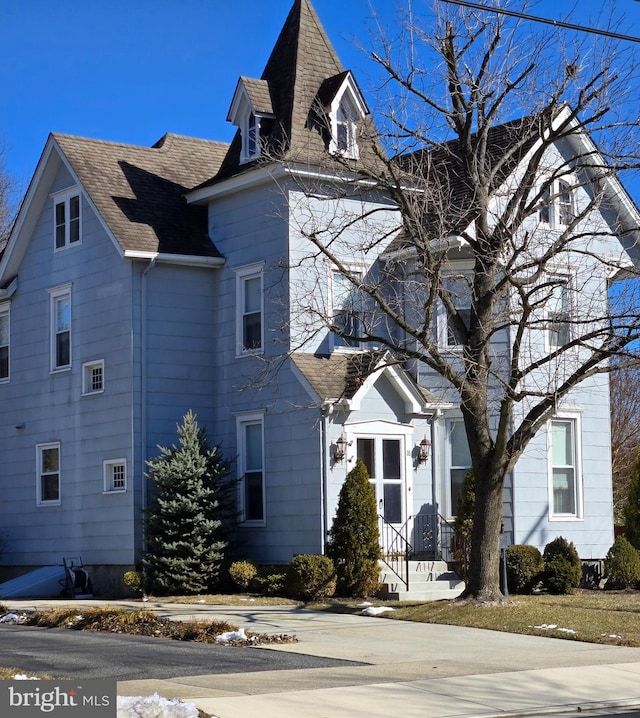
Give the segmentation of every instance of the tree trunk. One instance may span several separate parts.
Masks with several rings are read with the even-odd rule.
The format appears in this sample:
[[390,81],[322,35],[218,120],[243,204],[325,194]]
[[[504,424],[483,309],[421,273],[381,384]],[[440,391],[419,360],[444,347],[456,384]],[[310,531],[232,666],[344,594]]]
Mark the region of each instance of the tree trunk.
[[486,469],[482,472],[475,472],[476,499],[472,532],[470,566],[465,591],[460,598],[472,598],[479,601],[495,601],[504,598],[500,588],[500,535],[503,512],[503,489],[504,475],[495,469]]

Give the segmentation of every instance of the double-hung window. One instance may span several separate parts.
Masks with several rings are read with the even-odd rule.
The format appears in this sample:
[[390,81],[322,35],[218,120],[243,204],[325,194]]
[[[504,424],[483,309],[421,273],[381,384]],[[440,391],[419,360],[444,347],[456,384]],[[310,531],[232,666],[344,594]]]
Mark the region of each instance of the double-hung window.
[[253,265],[236,271],[237,323],[236,338],[237,344],[237,354],[255,353],[263,350],[263,284],[262,265]]
[[[332,334],[334,347],[347,347],[356,348],[362,346],[358,337],[361,333],[361,322],[362,310],[361,303],[357,288],[349,278],[336,270],[332,275],[332,303],[333,307],[332,314],[335,330]],[[351,272],[355,279],[360,279],[361,275],[356,272]]]
[[81,208],[80,195],[77,193],[68,193],[63,196],[59,195],[54,198],[54,223],[55,249],[57,250],[65,248],[79,242],[81,238]]
[[555,418],[549,424],[548,434],[549,450],[549,495],[550,517],[558,519],[567,518],[581,518],[581,478],[579,464],[579,422],[577,418]]
[[9,361],[10,339],[9,312],[9,305],[0,306],[0,382],[9,380]]
[[237,417],[238,442],[241,515],[241,520],[245,523],[264,524],[265,518],[264,450],[263,427],[263,413],[254,413]]
[[37,478],[37,505],[56,505],[60,503],[60,442],[42,444],[36,445]]
[[71,364],[71,286],[67,285],[50,291],[50,347],[51,371],[70,368]]
[[449,442],[449,516],[455,516],[457,508],[457,504],[461,493],[465,476],[471,467],[471,458],[463,420],[454,420],[447,423]]
[[555,276],[549,278],[550,288],[550,295],[547,301],[547,341],[549,350],[553,351],[567,345],[571,338],[571,301],[570,282],[568,276]]
[[559,227],[563,227],[568,225],[575,219],[574,193],[569,183],[563,180],[551,182],[548,188],[541,193],[541,203],[539,211],[539,219],[542,223]]

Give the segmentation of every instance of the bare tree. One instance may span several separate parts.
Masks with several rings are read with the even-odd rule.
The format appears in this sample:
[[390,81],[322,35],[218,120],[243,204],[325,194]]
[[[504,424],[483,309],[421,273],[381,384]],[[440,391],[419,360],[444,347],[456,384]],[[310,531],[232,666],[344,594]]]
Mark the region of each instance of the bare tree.
[[[640,335],[638,281],[629,281],[612,310],[606,289],[616,278],[635,278],[638,264],[638,213],[632,201],[616,180],[617,173],[638,168],[638,136],[637,107],[631,55],[601,38],[572,39],[503,16],[442,5],[435,20],[407,14],[398,38],[382,37],[372,58],[385,77],[376,95],[389,97],[389,107],[378,109],[378,135],[369,138],[378,160],[367,164],[342,161],[344,183],[300,180],[299,233],[313,249],[294,259],[308,273],[297,301],[300,347],[312,329],[334,332],[346,343],[387,347],[394,361],[417,367],[419,382],[461,408],[476,481],[476,500],[470,569],[465,595],[480,600],[499,600],[499,542],[505,479],[530,441],[581,384],[604,389],[612,356],[629,365],[638,359],[635,341]],[[327,266],[348,285],[348,299],[336,314],[325,289]],[[359,142],[368,141],[364,128]]]
[[613,494],[614,515],[618,524],[623,524],[622,512],[627,499],[633,470],[640,456],[640,366],[622,368],[612,372],[610,378],[612,455]]
[[0,143],[0,256],[1,256],[10,232],[15,214],[15,181],[8,171],[5,169],[3,159],[4,149]]

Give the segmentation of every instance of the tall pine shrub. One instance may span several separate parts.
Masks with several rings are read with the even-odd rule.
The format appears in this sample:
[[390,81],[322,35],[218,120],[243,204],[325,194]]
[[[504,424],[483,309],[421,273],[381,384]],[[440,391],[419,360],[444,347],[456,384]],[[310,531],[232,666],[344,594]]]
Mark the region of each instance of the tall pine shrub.
[[199,428],[195,415],[190,410],[177,427],[179,446],[158,447],[161,455],[147,462],[148,476],[156,489],[145,521],[147,546],[143,561],[145,590],[155,595],[195,594],[210,590],[216,583],[225,557],[230,513],[231,485],[228,478],[230,462],[221,455],[219,445],[211,449],[205,430]]
[[375,491],[370,482],[366,466],[359,458],[355,466],[348,474],[340,492],[338,505],[326,551],[336,567],[337,581],[337,593],[342,596],[369,596],[376,592],[379,582],[379,571],[378,562],[381,557],[380,541]]
[[640,551],[640,455],[634,468],[631,480],[628,497],[623,511],[625,531],[625,537],[636,550]]

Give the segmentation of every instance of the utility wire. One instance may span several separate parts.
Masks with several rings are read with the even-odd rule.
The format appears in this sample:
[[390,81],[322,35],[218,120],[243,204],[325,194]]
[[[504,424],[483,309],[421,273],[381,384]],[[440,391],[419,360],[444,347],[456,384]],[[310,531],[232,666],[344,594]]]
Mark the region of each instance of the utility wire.
[[461,6],[519,18],[547,24],[555,26],[592,34],[596,34],[620,40],[640,43],[640,37],[631,36],[570,23],[514,11],[484,5],[466,0],[442,0],[440,1]]

